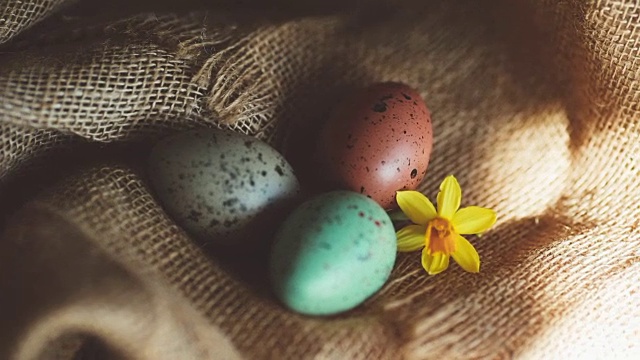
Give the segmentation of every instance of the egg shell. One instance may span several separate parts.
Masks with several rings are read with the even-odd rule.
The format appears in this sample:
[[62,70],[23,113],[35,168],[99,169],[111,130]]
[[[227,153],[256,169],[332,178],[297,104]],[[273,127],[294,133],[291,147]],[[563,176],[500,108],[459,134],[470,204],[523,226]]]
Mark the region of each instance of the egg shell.
[[386,212],[375,202],[365,196],[353,192],[335,191],[316,196],[299,207],[285,220],[275,237],[270,260],[270,276],[275,292],[285,305],[297,312],[312,315],[327,315],[339,313],[356,307],[380,289],[386,282],[392,270],[396,257],[396,238],[393,225]]
[[419,93],[406,85],[397,83],[379,83],[358,91],[344,100],[324,126],[318,141],[316,156],[331,187],[359,192],[370,197],[387,209],[396,208],[395,195],[396,190],[414,189],[420,184],[426,173],[433,144],[433,135],[430,113]]
[[299,192],[299,185],[293,170],[284,158],[274,149],[260,140],[234,132],[203,128],[173,135],[158,142],[152,150],[149,161],[149,179],[156,194],[168,214],[194,237],[204,240],[204,244],[243,245],[247,246],[254,241],[266,241],[268,237],[264,232],[277,227],[276,223],[283,218],[282,213]]

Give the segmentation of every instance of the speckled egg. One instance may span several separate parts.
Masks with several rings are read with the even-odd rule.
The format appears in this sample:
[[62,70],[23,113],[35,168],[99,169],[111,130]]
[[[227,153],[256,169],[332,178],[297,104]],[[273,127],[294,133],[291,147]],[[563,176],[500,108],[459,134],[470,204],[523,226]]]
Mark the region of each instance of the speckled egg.
[[415,189],[425,176],[433,144],[433,134],[430,113],[420,95],[414,90],[406,85],[397,83],[382,83],[373,85],[355,93],[343,101],[325,125],[319,139],[316,154],[317,159],[328,177],[328,181],[332,187],[359,192],[372,198],[385,208],[390,209],[395,207],[395,191],[405,189]]
[[393,225],[386,212],[375,202],[365,196],[353,192],[343,191],[335,191],[319,195],[304,203],[287,218],[277,233],[270,258],[270,276],[275,292],[285,305],[297,312],[312,315],[327,315],[334,314],[354,308],[372,295],[382,287],[391,273],[396,257],[396,238]]
[[[280,154],[266,143],[251,137],[228,131],[209,129],[198,129],[171,136],[160,141],[152,150],[149,162],[149,178],[157,196],[168,214],[180,225],[195,237],[204,240],[206,244],[221,244],[226,245],[247,244],[247,240],[265,238],[264,231],[279,221],[281,212],[298,193],[299,185],[291,167]],[[250,236],[258,233],[262,236]]]

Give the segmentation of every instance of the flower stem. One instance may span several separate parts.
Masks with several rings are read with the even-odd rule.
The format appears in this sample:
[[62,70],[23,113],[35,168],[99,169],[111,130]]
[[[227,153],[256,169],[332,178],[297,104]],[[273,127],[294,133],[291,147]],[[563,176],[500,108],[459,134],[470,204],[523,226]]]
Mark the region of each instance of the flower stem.
[[389,212],[388,213],[388,214],[391,220],[394,221],[406,221],[410,219],[400,210],[394,210]]

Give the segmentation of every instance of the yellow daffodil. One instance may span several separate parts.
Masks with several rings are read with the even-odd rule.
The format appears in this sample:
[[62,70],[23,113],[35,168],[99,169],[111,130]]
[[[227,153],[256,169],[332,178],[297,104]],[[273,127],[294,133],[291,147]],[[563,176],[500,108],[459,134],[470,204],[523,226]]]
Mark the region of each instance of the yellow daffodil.
[[456,178],[451,175],[443,180],[437,198],[437,211],[429,199],[421,193],[416,191],[398,191],[396,197],[397,202],[401,210],[414,224],[406,226],[397,232],[397,250],[403,252],[415,251],[422,248],[422,265],[430,275],[435,275],[448,268],[450,255],[465,270],[469,272],[478,272],[480,265],[479,255],[471,243],[460,235],[465,234],[480,234],[492,227],[496,221],[496,212],[490,209],[472,206],[459,209],[461,198],[461,191],[460,186]]

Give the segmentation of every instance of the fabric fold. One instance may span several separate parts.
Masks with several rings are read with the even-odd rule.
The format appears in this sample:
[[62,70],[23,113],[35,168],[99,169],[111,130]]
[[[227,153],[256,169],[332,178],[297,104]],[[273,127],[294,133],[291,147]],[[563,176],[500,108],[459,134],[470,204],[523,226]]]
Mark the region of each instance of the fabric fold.
[[4,291],[0,306],[3,322],[0,344],[0,357],[8,359],[40,359],[45,354],[61,354],[60,347],[69,346],[69,339],[76,334],[76,339],[96,338],[114,353],[123,358],[148,359],[210,359],[214,358],[239,359],[238,353],[223,334],[197,314],[190,304],[175,294],[151,273],[133,271],[99,246],[75,225],[45,207],[33,204],[17,214],[0,242],[2,256],[0,285]]

